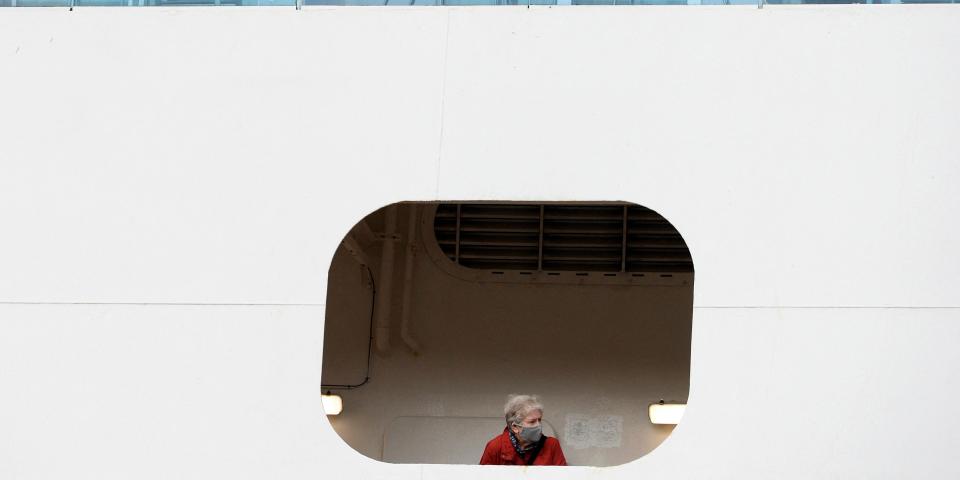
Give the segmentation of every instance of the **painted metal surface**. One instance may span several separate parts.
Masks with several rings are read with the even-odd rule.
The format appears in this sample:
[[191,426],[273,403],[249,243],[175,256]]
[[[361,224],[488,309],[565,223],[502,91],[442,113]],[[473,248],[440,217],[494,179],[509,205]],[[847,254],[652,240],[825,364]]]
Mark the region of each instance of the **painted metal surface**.
[[[957,195],[960,110],[957,10],[951,6],[777,8],[448,10],[200,9],[4,10],[0,16],[0,133],[0,266],[0,431],[0,476],[12,478],[313,478],[334,474],[370,478],[887,478],[960,476],[951,454],[960,446],[960,411],[947,401],[919,411],[909,407],[923,399],[944,400],[960,395],[957,350]],[[514,469],[377,463],[354,452],[337,438],[319,408],[320,356],[326,269],[337,244],[355,221],[382,205],[401,200],[508,199],[533,200],[631,200],[661,211],[685,236],[697,266],[691,399],[683,422],[664,445],[636,462],[614,468]],[[489,178],[484,170],[510,168],[515,176]]]

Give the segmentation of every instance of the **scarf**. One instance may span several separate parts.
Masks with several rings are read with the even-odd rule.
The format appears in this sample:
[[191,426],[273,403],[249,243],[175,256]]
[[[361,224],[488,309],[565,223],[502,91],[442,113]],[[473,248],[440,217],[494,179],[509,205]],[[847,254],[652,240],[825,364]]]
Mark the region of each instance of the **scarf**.
[[[520,445],[518,440],[512,430],[508,429],[509,438],[514,449],[523,462],[527,465],[532,465],[543,446],[547,437],[542,434],[540,440],[524,449]],[[526,453],[530,455],[529,458],[525,458]]]

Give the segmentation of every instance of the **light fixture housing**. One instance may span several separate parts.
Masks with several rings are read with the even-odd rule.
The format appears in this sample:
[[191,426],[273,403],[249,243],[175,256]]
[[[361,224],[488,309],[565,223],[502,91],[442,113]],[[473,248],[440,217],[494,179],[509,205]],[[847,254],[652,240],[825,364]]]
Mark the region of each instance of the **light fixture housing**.
[[327,416],[338,415],[342,412],[343,406],[342,398],[338,395],[336,395],[329,393],[321,395],[322,406]]
[[675,425],[679,423],[682,418],[687,404],[681,403],[665,403],[662,399],[660,402],[649,405],[649,416],[651,423],[663,425]]

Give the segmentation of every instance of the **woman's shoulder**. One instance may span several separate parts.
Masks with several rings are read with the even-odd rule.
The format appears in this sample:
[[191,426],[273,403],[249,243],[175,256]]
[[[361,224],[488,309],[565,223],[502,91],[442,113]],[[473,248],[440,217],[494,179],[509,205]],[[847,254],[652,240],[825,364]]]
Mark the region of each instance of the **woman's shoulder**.
[[503,449],[502,445],[503,441],[502,439],[503,435],[501,434],[492,438],[485,446],[480,462],[481,465],[494,465],[503,463],[501,458]]
[[488,441],[486,445],[487,449],[495,448],[499,448],[501,444],[505,441],[506,432],[505,431],[498,434]]
[[563,466],[567,465],[559,440],[553,437],[546,437],[543,448],[542,453],[545,458],[543,460],[545,465],[552,465]]

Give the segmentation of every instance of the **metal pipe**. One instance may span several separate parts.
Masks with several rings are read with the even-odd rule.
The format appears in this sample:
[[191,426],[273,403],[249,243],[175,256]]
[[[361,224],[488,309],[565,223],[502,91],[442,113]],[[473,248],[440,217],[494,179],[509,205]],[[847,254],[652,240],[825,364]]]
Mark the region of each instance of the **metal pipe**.
[[417,355],[420,349],[419,345],[409,332],[409,325],[411,313],[411,298],[413,290],[413,277],[415,265],[416,249],[416,232],[418,207],[410,203],[408,217],[407,240],[402,301],[401,328],[401,338],[414,355]]
[[396,205],[387,206],[385,214],[385,228],[382,249],[381,262],[378,283],[378,288],[375,315],[375,331],[374,335],[376,348],[379,353],[386,354],[390,347],[390,315],[392,295],[392,279],[394,267],[396,220]]

